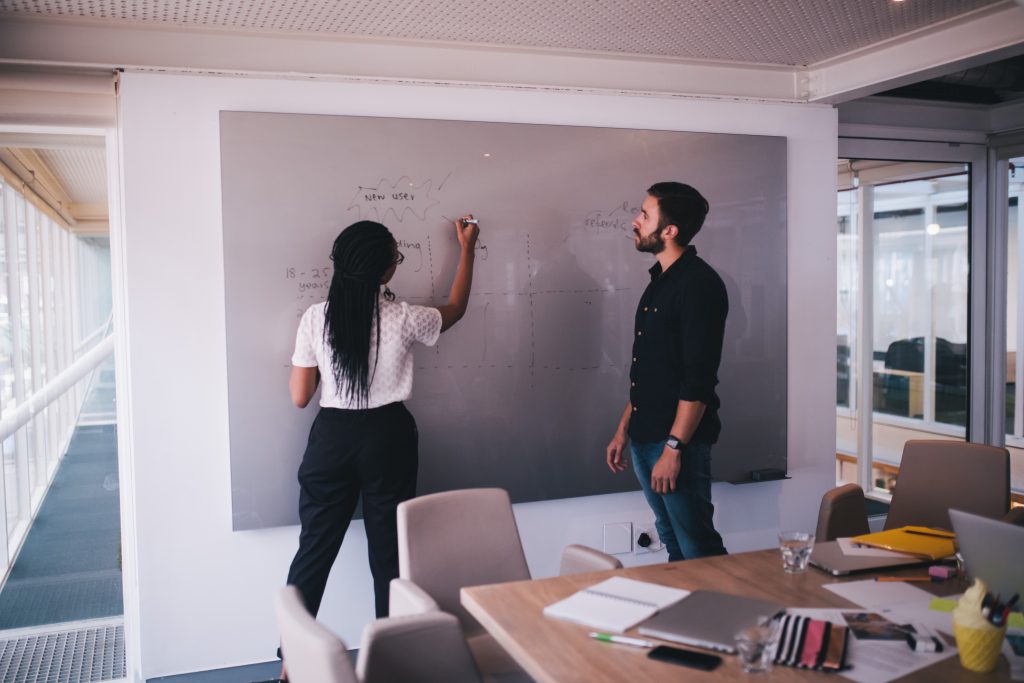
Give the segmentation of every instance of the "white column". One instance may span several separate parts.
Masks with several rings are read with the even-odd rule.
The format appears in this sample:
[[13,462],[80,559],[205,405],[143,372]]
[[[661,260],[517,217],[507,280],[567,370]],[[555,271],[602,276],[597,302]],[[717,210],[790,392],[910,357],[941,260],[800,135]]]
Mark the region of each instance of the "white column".
[[851,355],[852,366],[851,373],[857,380],[857,455],[857,479],[866,493],[873,490],[872,470],[873,456],[873,353],[874,239],[873,220],[874,208],[873,185],[863,183],[857,190],[857,221],[859,276],[859,295],[857,323],[857,353]]

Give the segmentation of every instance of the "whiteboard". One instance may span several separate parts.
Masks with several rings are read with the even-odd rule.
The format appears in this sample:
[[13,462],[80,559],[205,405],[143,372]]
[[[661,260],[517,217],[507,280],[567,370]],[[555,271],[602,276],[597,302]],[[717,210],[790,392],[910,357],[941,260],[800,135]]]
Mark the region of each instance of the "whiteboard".
[[639,489],[633,473],[612,474],[605,465],[605,449],[627,400],[633,317],[655,259],[634,249],[630,223],[651,184],[674,179],[696,186],[711,203],[708,221],[693,243],[725,280],[730,302],[720,376],[722,435],[713,452],[713,475],[719,480],[744,481],[758,468],[786,468],[786,139],[773,137],[541,125],[221,111],[222,193],[232,515],[235,531],[297,524],[297,472],[318,398],[304,411],[291,405],[287,384],[296,326],[305,308],[325,298],[331,275],[329,252],[337,232],[358,219],[378,220],[389,226],[406,258],[390,285],[400,300],[424,305],[445,303],[459,252],[449,218],[472,212],[482,223],[468,314],[432,348],[416,347],[413,396],[407,403],[420,428],[419,494],[484,485],[506,488],[515,502],[565,498]]

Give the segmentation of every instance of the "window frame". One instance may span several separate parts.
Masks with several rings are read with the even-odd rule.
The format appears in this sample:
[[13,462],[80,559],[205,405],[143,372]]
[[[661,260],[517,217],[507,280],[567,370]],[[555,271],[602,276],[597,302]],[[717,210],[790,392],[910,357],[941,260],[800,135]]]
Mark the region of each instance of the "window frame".
[[[840,136],[838,143],[838,158],[890,161],[969,164],[968,261],[968,360],[966,441],[995,444],[993,409],[997,404],[1000,411],[1005,411],[1004,396],[997,398],[991,373],[997,364],[1005,370],[1005,313],[999,314],[998,300],[993,298],[992,283],[994,248],[1000,242],[985,227],[991,199],[987,191],[987,179],[990,173],[988,147],[984,144],[931,142],[864,138]],[[851,382],[858,383],[854,393],[856,405],[849,408],[861,416],[872,416],[873,373],[862,370],[873,366],[873,344],[860,343],[854,365],[859,369],[858,376],[851,376]],[[873,492],[873,419],[859,419],[857,425],[857,481],[867,493]],[[873,203],[867,193],[862,193],[860,207],[860,282],[873,282],[873,239],[864,239],[864,217],[874,215]],[[857,335],[860,340],[873,339],[873,297],[865,299],[862,285],[858,305]],[[998,335],[993,327],[997,317],[1003,320],[1002,336]],[[1003,347],[1003,357],[994,351],[997,343]],[[1003,254],[1003,274],[1005,280],[1005,254]],[[1005,286],[1002,301],[1005,308]]]

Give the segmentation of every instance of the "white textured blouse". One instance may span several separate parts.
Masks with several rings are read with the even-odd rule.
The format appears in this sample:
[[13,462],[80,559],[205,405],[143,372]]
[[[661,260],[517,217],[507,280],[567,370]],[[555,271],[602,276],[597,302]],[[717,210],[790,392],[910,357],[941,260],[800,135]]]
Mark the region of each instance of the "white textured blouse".
[[391,302],[381,297],[379,301],[380,313],[380,343],[376,364],[372,360],[376,347],[376,324],[371,325],[370,351],[371,355],[369,395],[366,405],[361,405],[336,385],[331,364],[331,350],[324,336],[326,302],[311,305],[305,312],[298,326],[292,364],[299,367],[317,367],[320,372],[321,391],[320,406],[345,409],[373,408],[408,399],[411,394],[413,379],[413,360],[412,345],[415,341],[432,347],[439,337],[442,322],[440,312],[435,308]]

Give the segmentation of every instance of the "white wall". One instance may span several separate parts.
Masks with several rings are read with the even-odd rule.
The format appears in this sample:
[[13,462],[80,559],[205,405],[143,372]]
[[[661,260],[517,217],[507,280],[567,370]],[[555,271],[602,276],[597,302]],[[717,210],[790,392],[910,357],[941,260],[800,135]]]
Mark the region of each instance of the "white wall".
[[[732,552],[772,546],[779,527],[813,527],[820,496],[834,481],[835,161],[837,154],[837,115],[829,107],[501,89],[126,73],[121,84],[121,115],[124,228],[114,245],[114,261],[126,265],[116,296],[124,297],[125,324],[121,341],[130,373],[119,398],[123,448],[135,474],[122,484],[135,506],[136,535],[125,546],[137,545],[138,586],[128,585],[128,623],[139,610],[142,676],[146,678],[268,660],[277,646],[271,595],[283,582],[297,542],[297,527],[233,534],[231,526],[221,220],[218,110],[240,110],[442,118],[778,135],[788,137],[789,245],[789,481],[738,486],[714,485],[718,524]],[[600,547],[604,522],[649,520],[651,516],[639,493],[518,505],[516,511],[528,559],[535,576],[555,574],[559,549],[570,541]],[[354,647],[373,607],[362,524],[354,523],[336,564],[321,611],[321,619]],[[603,467],[604,454],[594,453],[594,467]],[[610,433],[614,425],[593,425]]]

